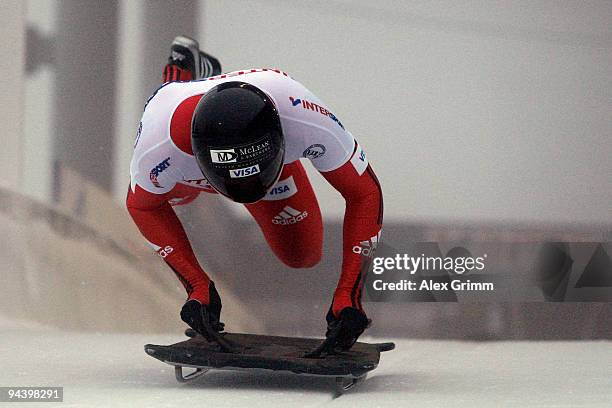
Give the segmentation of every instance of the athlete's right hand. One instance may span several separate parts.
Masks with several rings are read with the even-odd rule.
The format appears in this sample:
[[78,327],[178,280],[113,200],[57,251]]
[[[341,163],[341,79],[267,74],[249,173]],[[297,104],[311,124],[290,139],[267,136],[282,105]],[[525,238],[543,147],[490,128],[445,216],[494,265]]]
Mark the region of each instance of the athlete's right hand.
[[197,332],[204,336],[210,341],[212,341],[209,334],[211,331],[220,332],[224,330],[224,323],[220,322],[220,314],[222,306],[220,297],[212,281],[209,287],[209,303],[208,305],[195,298],[190,298],[183,306],[180,313],[181,319]]
[[[209,305],[205,305],[194,299],[189,299],[183,306],[180,313],[181,319],[197,332],[203,336],[208,337],[209,328],[217,332],[223,331],[224,324],[220,322],[218,317],[211,311],[211,307]],[[205,327],[206,324],[209,327]]]

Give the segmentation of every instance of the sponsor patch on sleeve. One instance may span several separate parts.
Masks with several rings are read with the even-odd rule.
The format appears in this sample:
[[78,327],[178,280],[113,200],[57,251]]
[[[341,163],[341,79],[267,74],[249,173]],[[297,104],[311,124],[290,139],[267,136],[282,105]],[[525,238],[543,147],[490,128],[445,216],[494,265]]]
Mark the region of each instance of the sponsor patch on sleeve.
[[324,145],[320,144],[314,144],[310,146],[303,152],[303,157],[307,158],[311,160],[319,158],[325,155],[326,151],[326,147]]
[[350,161],[353,166],[359,175],[361,176],[365,171],[367,169],[368,163],[367,157],[364,151],[358,143],[356,150]]
[[168,169],[171,165],[170,160],[172,158],[168,157],[155,166],[150,172],[149,177],[152,184],[157,188],[164,188],[161,184],[159,179],[160,175]]
[[297,191],[297,187],[293,178],[293,175],[283,180],[278,181],[267,194],[263,199],[272,201],[277,200],[282,200],[290,197],[294,195]]

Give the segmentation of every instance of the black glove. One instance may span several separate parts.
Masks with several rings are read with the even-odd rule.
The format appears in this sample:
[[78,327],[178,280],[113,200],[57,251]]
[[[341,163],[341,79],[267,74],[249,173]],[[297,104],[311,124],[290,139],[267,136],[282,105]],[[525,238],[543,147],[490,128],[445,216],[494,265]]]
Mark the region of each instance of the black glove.
[[211,336],[211,332],[217,333],[223,331],[224,327],[224,323],[220,322],[220,314],[222,306],[220,297],[212,281],[209,287],[209,305],[203,304],[199,301],[195,299],[188,300],[183,306],[180,315],[182,320],[197,332],[205,337],[210,341],[214,340]]
[[329,351],[345,351],[351,348],[358,338],[371,323],[363,311],[352,307],[345,307],[340,313],[340,315],[337,319],[333,314],[331,308],[327,314],[326,318],[328,325],[326,337],[329,342]]
[[351,348],[358,338],[370,324],[371,320],[367,318],[364,312],[352,307],[346,307],[342,309],[338,318],[334,317],[331,307],[326,316],[328,327],[326,333],[326,339],[315,349],[304,354],[304,358],[320,358],[324,355],[335,354],[342,351],[345,351]]

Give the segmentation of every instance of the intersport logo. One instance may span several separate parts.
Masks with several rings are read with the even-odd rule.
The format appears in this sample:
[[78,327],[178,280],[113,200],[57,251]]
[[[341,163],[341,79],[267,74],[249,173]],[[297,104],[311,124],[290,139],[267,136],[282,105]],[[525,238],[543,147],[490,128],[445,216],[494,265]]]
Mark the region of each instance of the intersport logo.
[[170,157],[167,158],[161,162],[150,171],[150,180],[154,186],[158,188],[162,188],[158,180],[158,176],[163,172],[169,167],[170,167]]
[[325,108],[311,101],[301,98],[296,98],[292,96],[289,96],[289,99],[293,107],[302,106],[303,109],[312,111],[317,112],[324,116],[328,117],[338,124],[343,130],[345,129],[343,125],[336,116]]
[[289,225],[294,224],[303,220],[308,216],[308,212],[306,211],[301,212],[289,206],[285,206],[281,212],[272,219],[272,224],[283,225]]

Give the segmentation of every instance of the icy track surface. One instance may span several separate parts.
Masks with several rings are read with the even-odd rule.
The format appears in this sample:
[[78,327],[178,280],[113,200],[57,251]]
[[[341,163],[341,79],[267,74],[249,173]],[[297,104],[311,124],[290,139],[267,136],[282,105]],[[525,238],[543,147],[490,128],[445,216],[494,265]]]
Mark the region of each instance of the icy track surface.
[[[144,343],[169,344],[183,339],[182,335],[129,335],[65,332],[57,330],[0,324],[1,354],[0,386],[64,386],[64,402],[58,407],[254,407],[321,406],[356,407],[612,407],[612,342],[466,342],[395,340],[398,349],[382,354],[380,365],[359,388],[335,399],[333,391],[333,380],[264,371],[252,372],[212,371],[190,384],[180,384],[175,380],[173,368],[146,355],[143,350]],[[40,403],[20,403],[14,407],[41,406]]]

